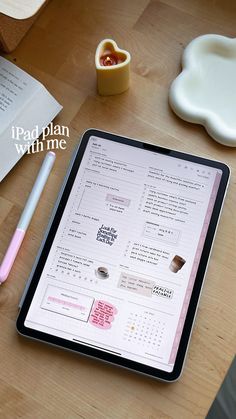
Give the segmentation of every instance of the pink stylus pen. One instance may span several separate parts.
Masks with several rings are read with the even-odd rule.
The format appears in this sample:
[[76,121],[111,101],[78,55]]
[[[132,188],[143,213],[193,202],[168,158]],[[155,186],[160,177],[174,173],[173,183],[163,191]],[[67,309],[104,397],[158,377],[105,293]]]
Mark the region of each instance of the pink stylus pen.
[[55,159],[55,153],[51,151],[47,153],[40,169],[37,177],[27,201],[24,209],[22,213],[16,229],[5,255],[0,268],[0,284],[4,282],[7,278],[17,255],[19,249],[24,238],[25,234],[35,210],[45,185],[54,163]]

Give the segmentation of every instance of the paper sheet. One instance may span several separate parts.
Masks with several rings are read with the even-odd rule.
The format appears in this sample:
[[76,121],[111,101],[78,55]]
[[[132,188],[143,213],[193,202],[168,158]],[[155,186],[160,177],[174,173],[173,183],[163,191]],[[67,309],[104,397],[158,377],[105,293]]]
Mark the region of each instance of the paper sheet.
[[[17,152],[16,141],[13,137],[12,132],[13,127],[20,127],[26,130],[32,131],[37,125],[39,136],[42,132],[42,129],[50,123],[60,111],[62,107],[53,97],[42,84],[10,62],[2,57],[0,57],[0,183],[22,156],[22,153]],[[32,145],[33,139],[28,142]]]

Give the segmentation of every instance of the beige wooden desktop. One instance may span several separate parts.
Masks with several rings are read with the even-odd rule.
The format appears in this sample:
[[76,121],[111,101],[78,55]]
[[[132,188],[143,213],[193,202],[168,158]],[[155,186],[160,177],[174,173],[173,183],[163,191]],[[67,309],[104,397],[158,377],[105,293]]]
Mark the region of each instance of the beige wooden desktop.
[[[170,83],[180,70],[180,57],[185,46],[192,38],[205,33],[215,33],[235,37],[236,5],[234,1],[176,0],[151,1],[147,0],[63,0],[52,0],[15,51],[7,57],[43,82],[65,108],[54,122],[70,126],[70,135],[67,150],[58,152],[56,163],[8,280],[0,289],[0,415],[1,419],[27,418],[40,419],[55,418],[84,418],[181,419],[204,418],[231,362],[236,348],[235,320],[236,312],[236,259],[235,255],[236,223],[236,150],[219,145],[210,138],[202,127],[186,123],[176,117],[169,108],[167,97]],[[68,352],[22,338],[17,335],[15,327],[18,303],[38,249],[72,152],[82,132],[91,126],[189,152],[224,161],[232,167],[232,177],[216,238],[193,332],[185,368],[180,381],[169,385]],[[2,258],[44,156],[41,152],[37,155],[26,155],[0,185],[0,257]],[[100,40],[107,37],[114,38],[119,46],[132,52],[131,86],[129,91],[117,97],[99,97],[96,93],[96,84],[94,62],[95,49]]]

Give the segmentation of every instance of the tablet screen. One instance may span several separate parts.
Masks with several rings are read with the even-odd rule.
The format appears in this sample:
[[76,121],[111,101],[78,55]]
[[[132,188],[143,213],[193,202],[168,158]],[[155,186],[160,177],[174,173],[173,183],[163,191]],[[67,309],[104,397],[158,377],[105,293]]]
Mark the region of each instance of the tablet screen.
[[173,370],[185,319],[222,173],[220,169],[120,143],[91,135],[86,148],[39,281],[24,322],[24,326],[133,361],[168,372]]

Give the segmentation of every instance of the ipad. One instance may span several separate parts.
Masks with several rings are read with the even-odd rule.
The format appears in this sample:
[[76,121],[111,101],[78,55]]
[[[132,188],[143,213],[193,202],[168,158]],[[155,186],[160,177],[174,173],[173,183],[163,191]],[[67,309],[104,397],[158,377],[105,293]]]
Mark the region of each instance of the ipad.
[[55,208],[26,290],[17,322],[17,329],[23,335],[86,355],[166,381],[174,381],[179,377],[183,366],[211,249],[229,178],[229,168],[223,163],[96,130],[87,130],[83,136],[72,163]]

